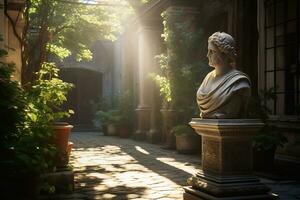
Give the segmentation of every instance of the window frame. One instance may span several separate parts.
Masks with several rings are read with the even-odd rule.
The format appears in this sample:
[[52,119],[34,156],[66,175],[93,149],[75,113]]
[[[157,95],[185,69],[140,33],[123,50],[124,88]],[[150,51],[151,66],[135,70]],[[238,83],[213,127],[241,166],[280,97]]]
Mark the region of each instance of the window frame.
[[[273,73],[273,85],[275,89],[274,93],[277,95],[283,92],[283,94],[289,93],[288,92],[285,85],[282,92],[278,92],[276,86],[276,73],[279,71],[288,71],[288,68],[276,69],[276,51],[280,46],[286,46],[291,45],[286,42],[286,28],[287,24],[291,21],[296,21],[296,43],[292,43],[292,45],[296,45],[296,57],[297,55],[296,64],[296,81],[295,88],[292,92],[295,96],[295,106],[299,104],[300,92],[299,83],[300,79],[299,72],[300,68],[299,63],[299,53],[300,49],[299,34],[300,33],[299,26],[299,16],[300,4],[297,0],[296,18],[291,19],[287,19],[286,14],[287,7],[287,3],[283,0],[268,0],[260,1],[262,0],[257,0],[257,25],[259,34],[258,47],[258,91],[267,91],[267,73]],[[267,49],[272,49],[267,46],[267,29],[273,28],[273,41],[273,70],[267,70]],[[285,114],[287,113],[285,103],[283,104],[284,108],[284,113],[280,113],[276,112],[277,102],[274,98],[274,104],[272,110],[272,114],[267,114],[272,118],[278,118],[278,116],[284,116],[284,118],[299,118],[299,110],[297,114],[290,115]],[[273,24],[270,26],[266,26],[267,20],[266,11],[267,9],[266,4],[271,1],[274,8]],[[276,4],[283,2],[284,6],[284,17],[282,22],[276,24]],[[281,25],[284,27],[284,34],[283,32],[284,40],[283,45],[276,45],[276,28]],[[284,50],[284,59],[286,56],[286,50]],[[264,98],[264,102],[266,105],[266,98]]]

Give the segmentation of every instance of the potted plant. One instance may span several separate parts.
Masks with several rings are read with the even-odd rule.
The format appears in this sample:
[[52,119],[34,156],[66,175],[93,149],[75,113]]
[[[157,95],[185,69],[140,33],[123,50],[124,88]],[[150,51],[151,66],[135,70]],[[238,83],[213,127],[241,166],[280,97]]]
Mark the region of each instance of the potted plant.
[[119,136],[123,138],[127,138],[130,136],[130,132],[133,122],[134,114],[133,93],[128,90],[126,90],[121,93],[118,99],[118,111],[116,115],[116,117],[118,132]]
[[117,130],[116,129],[116,125],[119,119],[119,114],[117,110],[111,110],[105,111],[99,110],[101,111],[96,112],[96,115],[95,120],[100,121],[103,133],[105,134],[103,135],[116,135]]
[[[0,140],[0,168],[2,173],[0,173],[1,198],[18,199],[22,198],[34,199],[38,193],[41,182],[40,175],[49,171],[53,171],[55,167],[54,162],[55,153],[56,153],[54,145],[50,141],[52,138],[52,131],[49,127],[48,120],[48,116],[44,114],[43,109],[39,110],[33,102],[37,98],[33,98],[35,93],[34,90],[27,92],[23,90],[18,82],[10,79],[14,69],[14,65],[0,62],[0,113],[5,113],[5,115],[1,115],[0,126],[1,131]],[[0,49],[1,54],[4,52]]]
[[99,97],[95,100],[91,100],[90,103],[92,107],[93,112],[95,113],[94,116],[93,123],[94,127],[101,130],[104,135],[107,135],[107,125],[106,121],[107,121],[106,111],[108,110],[109,106],[105,98],[101,98]]
[[97,111],[95,115],[94,124],[97,123],[99,123],[101,126],[102,131],[104,135],[108,135],[108,125],[110,117],[109,113],[101,110]]
[[269,171],[273,169],[274,169],[274,159],[276,150],[278,146],[284,147],[283,146],[287,141],[286,137],[283,136],[279,131],[274,128],[270,127],[267,124],[261,131],[261,132],[254,137],[253,150],[253,166],[255,170],[262,171]]
[[273,100],[277,97],[274,94],[274,88],[271,88],[266,91],[260,91],[258,95],[255,98],[251,97],[249,104],[249,112],[250,110],[249,116],[253,118],[259,118],[266,124],[257,135],[253,139],[253,166],[254,170],[261,171],[269,171],[274,169],[275,152],[278,146],[282,146],[287,142],[287,138],[283,136],[278,128],[272,127],[268,124],[268,119],[271,112],[267,105],[265,104],[267,100]]
[[40,124],[46,127],[48,126],[52,131],[53,144],[54,144],[56,148],[58,153],[57,160],[57,166],[62,167],[67,165],[69,158],[70,151],[70,147],[72,144],[68,142],[69,135],[71,130],[73,126],[65,122],[60,121],[74,113],[70,110],[66,111],[61,108],[62,104],[67,100],[66,96],[68,92],[73,86],[71,83],[67,83],[59,79],[59,70],[54,63],[43,63],[39,72],[36,73],[37,79],[28,93],[29,107],[30,113],[29,118],[33,121],[32,125]]
[[174,127],[173,127],[171,131],[175,136],[176,138],[176,148],[179,153],[194,153],[197,149],[200,143],[199,137],[190,126],[186,125],[179,125]]

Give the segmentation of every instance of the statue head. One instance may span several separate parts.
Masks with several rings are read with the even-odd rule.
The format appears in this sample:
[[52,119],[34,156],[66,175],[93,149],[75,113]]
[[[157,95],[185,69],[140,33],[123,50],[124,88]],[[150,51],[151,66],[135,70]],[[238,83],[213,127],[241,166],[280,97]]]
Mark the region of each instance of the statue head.
[[224,32],[216,32],[210,36],[208,40],[208,52],[207,56],[209,60],[209,65],[213,67],[216,67],[226,65],[233,67],[235,67],[236,51],[235,46],[235,42],[232,36]]

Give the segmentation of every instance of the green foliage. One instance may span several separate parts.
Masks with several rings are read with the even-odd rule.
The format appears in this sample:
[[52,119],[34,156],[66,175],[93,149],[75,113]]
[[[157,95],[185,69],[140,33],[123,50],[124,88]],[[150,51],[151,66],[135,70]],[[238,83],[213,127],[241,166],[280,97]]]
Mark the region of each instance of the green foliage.
[[[11,80],[12,73],[14,72],[14,64],[10,63],[6,63],[1,61],[0,64],[0,124],[0,128],[1,132],[0,137],[0,149],[9,149],[10,145],[17,141],[20,136],[20,125],[21,127],[25,118],[25,104],[26,104],[23,90],[21,89],[20,84],[16,81]],[[0,58],[7,54],[5,50],[1,49],[1,54]]]
[[11,75],[14,69],[12,64],[1,63],[0,72],[0,108],[2,113],[0,117],[1,131],[0,142],[1,156],[0,163],[2,166],[3,162],[12,163],[9,167],[13,174],[35,174],[47,170],[51,165],[51,161],[47,160],[55,154],[55,148],[49,144],[49,138],[50,134],[49,127],[42,124],[33,123],[36,119],[32,120],[32,116],[30,110],[30,104],[28,104],[27,94],[22,90],[18,82],[10,80]]
[[26,94],[26,113],[25,120],[22,127],[22,135],[19,140],[15,145],[16,161],[20,167],[20,172],[25,173],[40,173],[54,170],[55,164],[55,157],[57,154],[56,149],[53,144],[53,136],[52,123],[65,117],[69,117],[72,111],[65,111],[61,110],[61,105],[67,100],[66,97],[67,92],[72,88],[72,84],[66,83],[59,79],[58,74],[59,71],[53,63],[44,63],[40,71],[36,74],[38,78],[30,90]]
[[[46,34],[47,46],[47,51],[53,55],[57,56],[60,60],[72,54],[78,61],[85,60],[89,60],[92,58],[92,54],[89,48],[92,43],[101,39],[115,40],[117,36],[122,30],[125,23],[129,16],[133,14],[132,9],[126,2],[115,0],[111,3],[122,3],[126,6],[119,7],[107,6],[88,6],[81,4],[75,4],[80,0],[69,1],[75,3],[68,3],[58,0],[30,0],[29,20],[31,29],[37,31],[29,32],[28,37],[30,45],[35,46],[41,38],[41,35],[36,33]],[[41,32],[43,28],[45,28],[46,32]]]
[[266,151],[271,149],[276,150],[276,149],[278,146],[283,147],[284,144],[288,142],[287,138],[282,135],[279,131],[274,128],[273,128],[266,126],[265,126],[261,132],[255,136],[253,145],[255,146],[253,147],[260,151]]
[[265,101],[271,100],[275,100],[276,96],[274,92],[274,88],[273,87],[265,91],[260,91],[260,94],[255,98],[251,97],[249,109],[250,107],[250,117],[259,118],[265,123],[265,125],[261,131],[254,137],[253,144],[254,148],[255,148],[260,151],[266,151],[271,149],[276,150],[277,146],[279,146],[283,147],[284,144],[288,142],[287,138],[283,135],[281,133],[277,128],[269,126],[267,121],[268,119],[268,115],[271,114],[271,111],[265,103]]
[[116,124],[116,123],[119,119],[119,112],[120,111],[116,110],[100,111],[102,110],[98,111],[97,111],[95,115],[95,119],[94,120],[100,121],[102,125],[115,124]]
[[67,83],[61,80],[58,75],[59,70],[54,63],[44,63],[40,71],[36,74],[38,78],[32,88],[29,92],[28,96],[29,108],[28,107],[29,112],[28,117],[33,123],[42,124],[48,125],[54,122],[63,119],[64,117],[68,117],[74,112],[71,110],[67,111],[63,111],[61,108],[62,104],[67,100],[66,96],[68,92],[73,86],[71,83]]
[[174,127],[173,127],[171,131],[174,135],[178,136],[189,135],[195,135],[195,133],[193,129],[191,127],[187,125],[178,125]]
[[175,108],[181,116],[180,119],[187,121],[199,111],[195,100],[194,102],[197,87],[198,89],[200,83],[207,73],[209,68],[205,61],[206,58],[202,57],[203,53],[201,50],[205,48],[206,50],[206,40],[203,39],[203,31],[197,24],[195,16],[184,13],[181,9],[173,10],[167,11],[162,13],[164,28],[164,32],[162,35],[166,49],[166,52],[156,57],[158,60],[161,70],[159,74],[152,74],[151,77],[156,82],[159,87],[161,95],[165,104],[169,107]]
[[116,101],[114,107],[109,109],[107,105],[103,107],[102,105],[100,108],[101,109],[96,112],[94,120],[94,124],[95,124],[99,121],[100,121],[102,125],[114,124],[118,126],[120,126],[124,125],[128,127],[131,127],[133,123],[134,118],[134,114],[133,93],[127,90],[116,96]]
[[0,140],[0,147],[1,151],[0,162],[0,166],[10,170],[11,174],[18,176],[21,174],[26,175],[39,174],[47,171],[51,171],[55,169],[54,163],[56,154],[56,149],[53,145],[53,134],[51,126],[52,122],[61,118],[69,115],[69,113],[60,110],[60,106],[66,99],[66,92],[72,87],[71,84],[65,83],[58,78],[58,70],[53,63],[45,63],[37,75],[38,78],[30,91],[24,92],[19,83],[10,79],[14,70],[14,65],[0,61],[0,127],[1,131]]
[[134,105],[133,94],[131,91],[127,90],[123,91],[122,91],[118,99],[118,103],[117,108],[119,112],[119,117],[118,122],[117,120],[118,125],[124,125],[128,127],[130,127],[133,125],[134,117]]

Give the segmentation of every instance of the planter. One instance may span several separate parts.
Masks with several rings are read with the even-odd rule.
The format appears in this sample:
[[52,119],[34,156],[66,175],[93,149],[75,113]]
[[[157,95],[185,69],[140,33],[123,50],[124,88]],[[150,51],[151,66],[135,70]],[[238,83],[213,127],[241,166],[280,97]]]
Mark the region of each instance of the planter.
[[175,149],[176,147],[176,141],[174,134],[171,133],[171,130],[174,124],[176,116],[176,114],[175,110],[168,109],[170,110],[165,109],[161,109],[160,111],[162,115],[162,128],[163,136],[164,148],[167,149]]
[[258,150],[254,148],[253,151],[253,166],[254,170],[259,171],[269,171],[274,169],[274,163],[275,157],[274,159],[276,149],[274,148],[267,150]]
[[198,136],[190,135],[177,135],[176,138],[176,148],[179,153],[187,154],[191,153],[195,153],[200,145],[201,144]]
[[58,153],[57,163],[57,167],[63,167],[67,165],[69,160],[69,153],[72,147],[73,146],[70,146],[68,142],[70,133],[73,126],[68,124],[69,123],[57,123],[53,125],[54,135],[54,143],[57,149]]
[[102,127],[102,131],[105,136],[109,135],[108,134],[108,126],[105,124],[103,124]]
[[129,136],[129,128],[126,126],[120,126],[118,129],[118,133],[121,138],[128,138]]
[[112,136],[116,135],[116,128],[114,124],[108,124],[107,127],[107,135]]
[[72,142],[68,142],[67,155],[67,163],[69,163],[69,160],[73,146],[73,143]]

